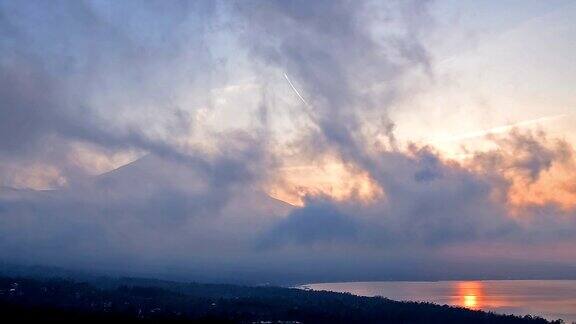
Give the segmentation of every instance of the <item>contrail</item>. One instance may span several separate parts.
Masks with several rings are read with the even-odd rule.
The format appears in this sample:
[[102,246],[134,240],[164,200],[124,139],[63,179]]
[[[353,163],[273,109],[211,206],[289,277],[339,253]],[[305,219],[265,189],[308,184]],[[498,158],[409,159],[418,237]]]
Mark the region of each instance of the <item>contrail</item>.
[[498,134],[507,132],[517,127],[527,126],[539,123],[553,120],[568,116],[568,114],[560,114],[558,115],[548,116],[530,120],[523,121],[507,125],[491,128],[489,129],[476,131],[453,136],[445,139],[434,141],[435,142],[450,142],[463,140],[485,136],[491,134]]
[[301,95],[292,83],[287,74],[285,73],[284,72],[284,76],[287,81],[288,82],[290,86],[303,103],[307,106],[309,106],[309,105],[306,101]]

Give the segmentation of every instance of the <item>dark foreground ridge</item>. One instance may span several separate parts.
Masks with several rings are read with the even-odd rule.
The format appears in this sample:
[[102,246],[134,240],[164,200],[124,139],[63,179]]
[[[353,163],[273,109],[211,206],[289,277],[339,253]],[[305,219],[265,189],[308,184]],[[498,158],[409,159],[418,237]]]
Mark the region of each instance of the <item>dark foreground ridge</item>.
[[399,302],[377,297],[362,297],[342,293],[322,292],[276,287],[251,287],[228,285],[185,283],[130,278],[118,279],[105,278],[83,282],[66,279],[38,279],[7,277],[0,277],[0,317],[3,322],[24,322],[28,320],[39,323],[100,323],[108,321],[128,323],[139,322],[151,323],[166,322],[197,323],[549,323],[542,318],[509,316],[425,303]]

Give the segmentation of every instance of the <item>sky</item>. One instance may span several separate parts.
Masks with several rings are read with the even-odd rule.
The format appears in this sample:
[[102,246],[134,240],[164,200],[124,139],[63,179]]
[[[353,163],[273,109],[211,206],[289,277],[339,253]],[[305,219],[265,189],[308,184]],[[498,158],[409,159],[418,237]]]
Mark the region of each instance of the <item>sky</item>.
[[576,121],[576,0],[455,1],[451,0],[367,1],[24,1],[0,0],[0,262],[50,266],[99,272],[221,282],[278,283],[399,279],[573,278],[576,271],[576,131],[573,126]]

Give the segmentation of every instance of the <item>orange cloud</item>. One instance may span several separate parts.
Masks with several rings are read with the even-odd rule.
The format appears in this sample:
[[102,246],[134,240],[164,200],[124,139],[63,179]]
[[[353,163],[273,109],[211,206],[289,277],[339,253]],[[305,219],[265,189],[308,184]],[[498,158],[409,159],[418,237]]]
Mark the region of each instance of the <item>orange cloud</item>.
[[576,160],[573,148],[567,142],[560,140],[549,140],[543,132],[535,133],[530,132],[522,133],[515,131],[505,137],[493,138],[496,148],[490,151],[477,153],[470,159],[464,162],[463,165],[474,172],[478,172],[487,177],[492,177],[495,183],[494,190],[495,197],[504,199],[510,207],[513,214],[519,214],[522,209],[527,207],[554,204],[567,212],[576,208]]
[[328,160],[321,164],[312,164],[300,166],[290,166],[281,168],[276,181],[269,188],[269,194],[273,197],[296,206],[303,206],[305,197],[308,196],[326,196],[338,201],[351,200],[356,200],[364,202],[369,202],[384,197],[384,191],[370,176],[367,172],[344,164],[333,160]]

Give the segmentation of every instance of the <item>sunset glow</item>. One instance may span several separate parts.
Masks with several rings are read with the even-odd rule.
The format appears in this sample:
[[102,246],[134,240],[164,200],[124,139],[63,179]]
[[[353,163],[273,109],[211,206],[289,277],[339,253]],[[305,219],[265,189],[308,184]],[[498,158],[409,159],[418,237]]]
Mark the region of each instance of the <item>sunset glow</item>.
[[474,308],[478,308],[477,297],[476,295],[466,295],[464,296],[463,297],[463,301],[462,306],[474,309]]
[[273,197],[281,200],[295,206],[304,206],[304,197],[317,196],[325,196],[339,201],[352,200],[368,203],[375,200],[384,198],[384,192],[375,181],[371,179],[368,173],[360,170],[348,168],[342,164],[334,162],[330,162],[323,165],[313,166],[312,165],[304,166],[286,167],[279,170],[279,181],[269,189],[269,194]]
[[478,281],[468,281],[464,282],[458,282],[456,287],[454,304],[462,307],[474,309],[480,309],[485,307],[484,300],[484,290],[483,283]]

